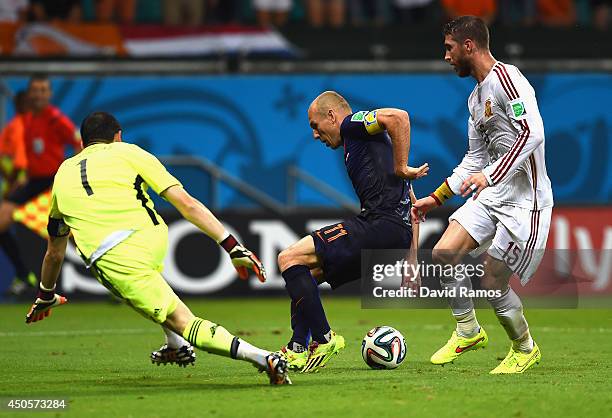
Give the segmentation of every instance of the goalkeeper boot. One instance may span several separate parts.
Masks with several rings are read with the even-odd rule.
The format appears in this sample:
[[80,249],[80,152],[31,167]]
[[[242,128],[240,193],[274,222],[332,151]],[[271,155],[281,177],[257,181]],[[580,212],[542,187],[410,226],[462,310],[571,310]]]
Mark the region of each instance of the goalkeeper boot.
[[301,371],[305,366],[308,359],[309,352],[306,350],[302,352],[297,352],[292,350],[285,346],[280,351],[276,352],[281,355],[288,365],[289,370],[294,371]]
[[278,353],[271,353],[265,357],[266,364],[265,368],[259,367],[260,372],[265,371],[269,378],[271,385],[291,385],[292,383],[289,377],[288,372],[288,364],[286,360]]
[[170,348],[166,343],[160,349],[151,353],[151,359],[152,363],[157,365],[176,364],[181,367],[185,367],[190,364],[195,365],[196,355],[191,345],[184,345],[177,349]]
[[522,373],[534,365],[539,363],[541,359],[541,353],[539,348],[534,341],[532,352],[526,353],[515,351],[512,346],[508,354],[497,367],[490,372],[490,374],[518,374]]
[[482,326],[476,336],[469,338],[459,336],[455,330],[446,344],[433,354],[430,360],[432,364],[441,365],[452,362],[466,352],[485,347],[488,343],[488,337]]
[[345,347],[345,342],[344,337],[341,336],[332,331],[331,334],[331,338],[329,342],[324,344],[316,341],[311,342],[309,349],[309,356],[306,365],[302,371],[304,373],[315,372],[326,365],[333,355],[338,354],[340,350]]

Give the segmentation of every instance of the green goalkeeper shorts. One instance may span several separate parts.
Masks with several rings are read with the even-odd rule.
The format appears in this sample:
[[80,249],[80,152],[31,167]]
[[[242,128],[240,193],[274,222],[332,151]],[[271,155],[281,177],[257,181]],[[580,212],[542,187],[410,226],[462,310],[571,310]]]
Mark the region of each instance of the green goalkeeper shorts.
[[163,262],[166,254],[168,241],[166,225],[159,225],[143,230],[136,231],[126,239],[108,251],[92,265],[92,271],[97,280],[115,295],[123,300],[141,314],[157,323],[163,323],[166,319],[176,308],[180,300],[162,276]]

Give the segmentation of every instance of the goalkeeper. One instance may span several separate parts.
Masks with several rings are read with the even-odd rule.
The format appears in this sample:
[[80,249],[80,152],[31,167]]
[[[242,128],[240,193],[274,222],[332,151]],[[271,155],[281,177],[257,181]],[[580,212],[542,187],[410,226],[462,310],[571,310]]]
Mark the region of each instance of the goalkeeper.
[[69,232],[72,230],[78,251],[98,281],[142,315],[163,326],[168,342],[152,355],[153,362],[158,364],[171,362],[185,365],[195,360],[192,345],[208,352],[250,362],[269,375],[271,384],[289,384],[286,362],[279,355],[257,348],[234,336],[221,326],[197,316],[180,300],[160,274],[167,247],[167,226],[155,210],[146,190],[150,187],[177,208],[181,215],[219,243],[229,254],[232,262],[242,279],[248,278],[248,269],[253,270],[261,282],[266,281],[266,273],[259,259],[235,239],[206,207],[187,193],[180,184],[155,157],[135,145],[121,142],[122,128],[112,115],[102,112],[95,112],[86,117],[81,126],[81,134],[84,147],[82,152],[64,162],[55,176],[48,227],[49,237],[48,248],[43,261],[39,295],[26,317],[27,324],[48,317],[52,307],[66,303],[66,298],[53,292],[66,250]]

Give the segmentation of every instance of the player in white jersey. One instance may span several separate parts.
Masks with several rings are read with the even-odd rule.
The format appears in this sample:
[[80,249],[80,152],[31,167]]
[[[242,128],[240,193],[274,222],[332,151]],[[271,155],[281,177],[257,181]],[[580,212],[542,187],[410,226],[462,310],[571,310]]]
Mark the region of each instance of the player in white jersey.
[[[544,150],[544,129],[533,88],[517,68],[495,60],[489,49],[489,31],[482,20],[472,16],[462,16],[448,23],[444,28],[446,59],[460,77],[472,76],[478,82],[468,100],[470,116],[468,122],[469,149],[461,162],[434,193],[417,201],[413,206],[413,222],[423,220],[426,213],[457,193],[465,197],[473,193],[472,197],[449,218],[449,226],[433,250],[434,263],[455,265],[468,253],[477,254],[487,251],[484,277],[480,283],[484,289],[498,291],[495,296],[488,299],[512,342],[508,355],[491,373],[521,373],[541,360],[540,350],[531,337],[520,299],[508,284],[511,277],[516,272],[524,285],[533,274],[541,260],[547,239],[553,203],[551,184],[546,172]],[[489,338],[477,321],[472,298],[458,296],[448,298],[457,326],[448,342],[432,356],[431,363],[444,364],[453,361],[465,352],[486,346]],[[441,277],[442,288],[448,289],[471,288],[470,280],[459,280],[454,277]]]

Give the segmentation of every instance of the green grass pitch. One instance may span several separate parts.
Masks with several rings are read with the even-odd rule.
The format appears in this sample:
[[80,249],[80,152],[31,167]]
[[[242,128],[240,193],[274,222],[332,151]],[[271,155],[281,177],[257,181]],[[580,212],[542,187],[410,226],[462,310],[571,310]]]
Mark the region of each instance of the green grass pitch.
[[[347,348],[316,375],[293,374],[293,386],[273,387],[248,364],[199,352],[196,367],[154,366],[149,362],[149,353],[164,341],[160,329],[126,307],[102,303],[71,303],[54,311],[52,316],[28,327],[24,322],[27,305],[0,305],[0,397],[4,403],[11,398],[67,398],[70,406],[63,412],[12,412],[0,406],[0,416],[167,417],[293,417],[306,416],[329,417],[535,417],[612,416],[612,310],[527,310],[532,333],[543,351],[542,363],[521,376],[492,376],[488,373],[508,351],[506,335],[490,310],[481,309],[478,313],[480,321],[490,335],[490,343],[486,349],[467,353],[454,364],[441,367],[428,364],[429,355],[449,338],[453,323],[448,310],[362,310],[358,299],[325,297],[324,301],[332,327],[347,338]],[[187,300],[195,314],[220,323],[247,340],[266,348],[277,349],[287,340],[289,301],[278,299]],[[360,346],[363,335],[375,325],[393,325],[405,335],[408,348],[407,358],[399,369],[387,371],[369,370],[361,359]]]

